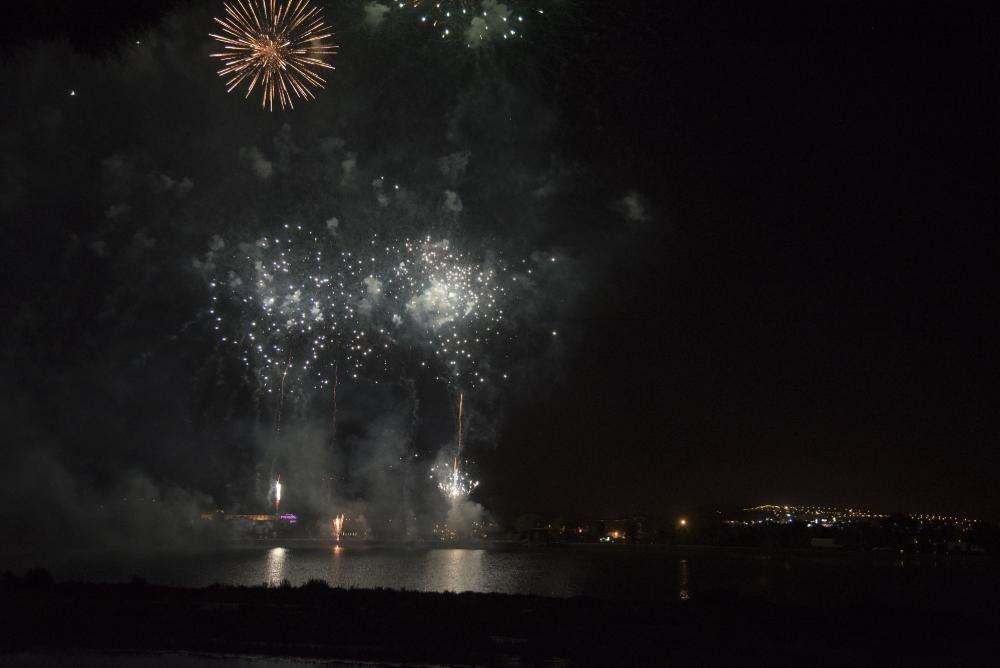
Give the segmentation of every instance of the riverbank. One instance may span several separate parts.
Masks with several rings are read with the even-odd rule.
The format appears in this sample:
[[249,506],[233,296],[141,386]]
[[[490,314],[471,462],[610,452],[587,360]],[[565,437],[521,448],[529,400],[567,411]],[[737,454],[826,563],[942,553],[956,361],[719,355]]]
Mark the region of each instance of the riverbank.
[[317,581],[301,587],[215,587],[184,589],[142,584],[56,584],[41,574],[22,577],[5,576],[0,593],[0,645],[5,653],[55,650],[63,652],[188,652],[413,664],[550,664],[563,662],[596,665],[732,662],[755,664],[857,664],[882,659],[912,659],[922,663],[974,663],[982,657],[1000,657],[991,618],[982,618],[980,611],[940,613],[893,608],[824,609],[819,607],[785,607],[726,593],[696,601],[608,601],[585,598],[562,599],[520,595],[423,593],[387,590],[332,589]]

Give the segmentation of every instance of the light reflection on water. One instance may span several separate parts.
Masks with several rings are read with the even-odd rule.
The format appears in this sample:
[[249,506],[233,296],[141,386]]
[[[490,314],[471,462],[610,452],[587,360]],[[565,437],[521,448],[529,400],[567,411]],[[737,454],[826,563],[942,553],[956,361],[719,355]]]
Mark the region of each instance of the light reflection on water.
[[286,577],[286,563],[287,551],[285,548],[277,547],[269,551],[267,557],[267,573],[265,581],[272,586],[280,585]]
[[678,586],[679,584],[678,596],[680,600],[685,601],[690,599],[690,594],[688,577],[688,563],[687,559],[680,559],[678,563]]
[[467,591],[484,591],[482,566],[484,550],[447,549],[435,551],[432,559],[427,562],[426,569],[427,582],[431,584],[430,589],[437,590],[458,592]]
[[910,558],[904,563],[862,555],[824,558],[791,555],[712,551],[681,554],[664,549],[619,549],[615,547],[568,546],[550,549],[514,546],[486,546],[476,549],[417,546],[383,546],[349,543],[335,546],[325,545],[244,546],[201,551],[149,554],[107,554],[65,557],[59,562],[35,560],[18,564],[0,557],[0,568],[20,572],[35,565],[48,568],[58,580],[123,581],[135,573],[154,583],[182,586],[281,584],[286,579],[295,586],[317,578],[335,587],[407,589],[421,591],[462,591],[512,593],[565,597],[579,595],[613,599],[695,600],[709,592],[730,592],[787,603],[839,605],[873,602],[927,601],[935,604],[974,599],[988,602],[1000,596],[1000,569],[991,560],[957,559],[937,564]]

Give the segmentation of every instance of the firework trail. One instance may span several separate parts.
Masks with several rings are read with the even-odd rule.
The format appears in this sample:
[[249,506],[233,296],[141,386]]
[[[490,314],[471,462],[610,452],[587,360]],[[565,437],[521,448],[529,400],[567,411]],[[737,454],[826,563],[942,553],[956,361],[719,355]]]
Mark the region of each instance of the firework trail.
[[279,396],[279,400],[276,418],[276,433],[280,433],[281,427],[281,421],[285,395],[285,385],[289,368],[291,364],[292,358],[290,354],[286,363],[284,372],[282,372]]
[[459,403],[457,425],[457,440],[455,460],[455,469],[458,470],[458,460],[461,453],[462,447],[463,417],[464,393],[460,393],[459,398]]
[[226,80],[227,93],[247,82],[247,99],[259,84],[262,94],[262,107],[272,110],[276,96],[282,109],[287,106],[294,109],[293,96],[302,100],[315,99],[313,88],[324,88],[325,79],[316,72],[319,68],[334,69],[324,58],[336,54],[337,47],[326,42],[332,35],[319,9],[310,5],[310,0],[236,0],[236,3],[224,3],[225,18],[215,18],[223,33],[209,35],[225,46],[223,53],[211,53],[211,57],[220,59],[223,66],[217,73]]
[[275,517],[277,518],[280,512],[280,503],[282,495],[282,485],[280,479],[280,475],[278,475],[274,487],[275,509]]
[[457,426],[456,447],[452,465],[432,468],[431,477],[437,477],[439,488],[449,500],[456,502],[466,498],[480,483],[472,479],[460,469],[460,458],[462,446],[464,394],[460,392],[459,396]]
[[[252,243],[238,244],[232,256],[220,259],[219,276],[210,283],[212,298],[211,315],[222,346],[236,352],[254,380],[255,402],[275,394],[273,421],[275,433],[281,434],[287,420],[288,403],[308,397],[310,392],[330,393],[333,425],[329,447],[335,448],[338,393],[341,369],[347,368],[350,378],[376,377],[382,354],[388,346],[366,315],[371,298],[370,286],[381,260],[370,253],[362,256],[340,247],[328,234],[320,236],[299,226],[283,225],[276,234],[263,237]],[[277,447],[272,455],[270,480],[274,480],[278,454]],[[330,500],[334,497],[332,471],[327,481]]]
[[337,426],[337,412],[338,408],[337,399],[337,391],[339,383],[339,377],[337,365],[335,362],[333,373],[332,398],[332,422],[331,426],[332,430],[332,435],[335,439]]
[[[332,398],[332,413],[330,443],[331,455],[335,451],[336,447],[337,428],[338,424],[337,415],[338,411],[337,392],[339,381],[338,367],[335,362],[333,373]],[[334,476],[332,471],[327,472],[327,503],[333,503]]]
[[[275,433],[280,435],[285,393],[285,383],[289,367],[291,363],[291,355],[289,355],[281,380],[278,405],[277,408],[275,422]],[[280,496],[281,488],[279,475],[275,483],[276,503],[276,513],[277,511],[277,502],[280,502]],[[277,451],[275,451],[272,457],[271,472],[273,478],[277,462]]]

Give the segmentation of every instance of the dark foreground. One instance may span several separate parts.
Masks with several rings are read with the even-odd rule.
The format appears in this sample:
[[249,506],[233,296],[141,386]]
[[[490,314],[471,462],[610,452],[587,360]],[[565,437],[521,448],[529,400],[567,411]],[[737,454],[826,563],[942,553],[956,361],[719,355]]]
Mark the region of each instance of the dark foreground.
[[178,589],[143,584],[54,584],[45,575],[5,576],[0,587],[0,647],[5,652],[69,651],[84,652],[189,652],[326,659],[383,663],[486,664],[700,665],[726,663],[749,665],[849,665],[912,662],[922,665],[999,665],[1000,647],[996,635],[996,609],[947,614],[890,609],[787,608],[728,595],[694,601],[628,602],[489,594],[453,594],[331,589],[319,582],[299,587]]

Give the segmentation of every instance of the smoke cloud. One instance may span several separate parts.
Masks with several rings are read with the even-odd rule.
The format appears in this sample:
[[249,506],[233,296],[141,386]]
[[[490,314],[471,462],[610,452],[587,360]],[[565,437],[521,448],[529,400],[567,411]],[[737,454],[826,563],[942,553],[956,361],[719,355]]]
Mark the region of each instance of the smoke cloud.
[[[418,350],[418,330],[445,324],[450,296],[437,285],[420,294],[392,319],[396,360],[380,379],[331,378],[320,388],[293,383],[280,397],[260,385],[259,374],[216,329],[219,317],[211,309],[211,283],[248,287],[228,266],[259,255],[260,239],[277,236],[286,224],[300,225],[361,258],[374,239],[444,239],[485,264],[502,257],[518,282],[518,300],[506,305],[504,347],[484,349],[482,365],[507,383],[466,392],[469,421],[466,455],[496,447],[508,406],[554,386],[573,334],[551,335],[579,310],[589,285],[630,246],[579,230],[603,229],[613,186],[572,162],[554,129],[559,113],[535,78],[532,60],[567,57],[527,43],[487,52],[436,41],[390,20],[387,5],[347,3],[327,10],[343,47],[326,90],[293,113],[267,113],[237,94],[227,95],[208,56],[210,16],[200,8],[173,13],[139,39],[98,57],[82,59],[65,44],[36,45],[4,63],[1,75],[9,101],[0,133],[0,184],[6,248],[42,249],[13,257],[4,271],[18,293],[2,340],[3,402],[9,437],[0,464],[20,482],[0,492],[0,519],[47,545],[62,537],[104,545],[180,541],[201,512],[266,510],[271,476],[280,471],[288,491],[288,506],[321,516],[340,510],[364,516],[372,529],[390,535],[424,535],[443,517],[466,528],[485,511],[473,499],[450,510],[428,475],[430,461],[454,442],[455,383]],[[508,5],[487,0],[465,35],[477,45],[513,19]],[[384,299],[382,283],[372,277],[356,306],[364,316]],[[648,220],[647,203],[632,192],[621,200],[621,210],[630,220]],[[304,293],[295,290],[274,300],[278,310],[297,308]],[[424,39],[415,76],[413,40]],[[33,508],[30,519],[9,516],[14,508]],[[261,266],[255,280],[267,285],[269,268]],[[490,471],[474,471],[488,485]]]

